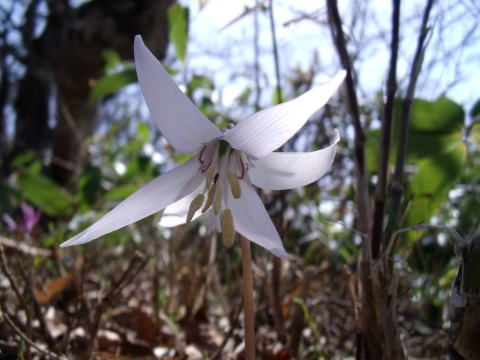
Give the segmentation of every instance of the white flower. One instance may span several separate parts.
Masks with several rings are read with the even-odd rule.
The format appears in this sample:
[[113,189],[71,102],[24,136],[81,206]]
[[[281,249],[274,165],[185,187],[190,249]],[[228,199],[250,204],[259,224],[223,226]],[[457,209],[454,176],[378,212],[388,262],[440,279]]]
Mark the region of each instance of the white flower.
[[335,154],[336,144],[339,139],[338,133],[330,146],[314,152],[302,153],[272,152],[280,147],[300,129],[312,114],[326,103],[343,81],[346,72],[341,72],[321,87],[311,90],[295,99],[258,112],[223,132],[207,119],[181,91],[162,66],[144,44],[141,36],[136,35],[134,45],[135,63],[141,89],[155,122],[166,139],[180,152],[195,154],[190,160],[146,184],[85,230],[61,245],[61,247],[86,243],[159,211],[165,209],[160,225],[172,226],[195,219],[203,213],[209,213],[211,224],[219,231],[223,231],[224,241],[233,241],[235,231],[278,256],[288,257],[281,240],[253,185],[270,190],[280,190],[300,187],[316,181],[329,170]]

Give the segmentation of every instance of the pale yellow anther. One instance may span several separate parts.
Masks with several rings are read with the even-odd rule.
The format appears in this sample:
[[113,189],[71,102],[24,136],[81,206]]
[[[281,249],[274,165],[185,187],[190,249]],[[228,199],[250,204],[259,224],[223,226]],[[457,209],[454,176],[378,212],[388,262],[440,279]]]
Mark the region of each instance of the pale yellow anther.
[[193,199],[190,205],[188,210],[186,222],[189,223],[192,219],[196,211],[201,208],[202,205],[204,200],[204,195],[201,193],[200,193]]
[[234,173],[230,172],[227,174],[228,180],[230,186],[231,192],[234,198],[236,199],[240,198],[241,194],[240,184],[238,179],[236,175]]
[[215,195],[217,185],[215,183],[209,190],[207,196],[207,200],[202,210],[202,213],[204,213],[210,208],[213,203]]
[[231,246],[233,243],[235,236],[235,230],[233,222],[233,218],[232,213],[230,209],[226,209],[223,211],[222,226],[222,233],[223,241],[226,246]]
[[215,168],[212,166],[210,166],[207,171],[206,176],[206,187],[209,188],[211,187],[215,174]]
[[215,191],[213,207],[214,211],[215,214],[218,215],[220,211],[221,207],[222,193],[222,186],[218,184],[217,185]]

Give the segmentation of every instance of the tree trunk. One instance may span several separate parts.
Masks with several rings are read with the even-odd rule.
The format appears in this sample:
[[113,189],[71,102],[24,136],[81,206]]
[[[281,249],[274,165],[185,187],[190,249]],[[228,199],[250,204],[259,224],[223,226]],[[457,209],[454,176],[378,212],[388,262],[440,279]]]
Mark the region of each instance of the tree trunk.
[[[28,54],[35,58],[34,62],[28,64],[26,74],[21,83],[15,104],[17,115],[15,146],[16,154],[29,148],[41,153],[53,140],[51,176],[59,185],[68,185],[81,168],[82,160],[85,154],[84,142],[93,132],[96,126],[99,104],[90,98],[92,80],[99,78],[102,74],[104,65],[103,52],[107,50],[114,50],[125,60],[133,59],[133,37],[140,33],[153,52],[160,58],[164,58],[168,41],[167,9],[175,0],[122,0],[114,1],[96,0],[88,2],[77,8],[72,8],[63,0],[49,1],[49,14],[45,30],[36,42],[39,48],[35,54]],[[48,126],[49,119],[56,119],[56,124],[51,135]],[[56,110],[52,111],[52,102]]]

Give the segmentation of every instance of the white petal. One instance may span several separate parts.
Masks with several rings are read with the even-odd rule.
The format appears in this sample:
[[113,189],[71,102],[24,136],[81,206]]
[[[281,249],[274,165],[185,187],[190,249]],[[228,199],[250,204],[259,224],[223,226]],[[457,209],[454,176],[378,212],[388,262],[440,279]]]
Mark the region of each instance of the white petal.
[[196,156],[185,163],[164,174],[149,182],[127,198],[96,222],[81,233],[60,245],[62,247],[87,243],[101,236],[130,224],[161,210],[170,204],[184,197],[198,187],[204,178],[198,170],[199,164]]
[[336,91],[342,82],[345,76],[345,71],[341,71],[327,83],[317,88],[311,90],[293,100],[283,103],[261,111],[240,122],[230,130],[226,131],[223,138],[230,143],[233,148],[238,149],[256,158],[260,158],[275,150],[281,146],[287,141],[303,126],[310,116],[324,105]]
[[263,247],[279,257],[287,258],[291,257],[286,252],[277,231],[268,214],[261,200],[252,186],[245,181],[240,181],[241,191],[241,197],[235,200],[229,191],[229,197],[226,205],[232,212],[235,230],[249,240]]
[[255,185],[262,188],[270,190],[282,190],[295,188],[307,185],[317,180],[327,172],[330,168],[334,158],[336,149],[336,145],[340,138],[337,131],[336,136],[333,143],[329,146],[318,151],[301,153],[275,152],[271,153],[264,157],[253,162],[253,167],[250,168],[248,172],[251,182]]
[[[159,225],[165,227],[172,227],[180,225],[185,224],[189,207],[191,203],[197,194],[199,194],[204,186],[205,186],[203,181],[200,186],[190,194],[166,207],[159,222]],[[192,221],[196,219],[202,215],[201,208],[193,215]]]
[[204,116],[190,100],[181,91],[160,63],[144,44],[141,35],[136,35],[134,43],[134,52],[136,69],[140,86],[146,102],[157,125],[164,136],[179,151],[185,153],[194,153],[203,145],[221,136],[220,130]]

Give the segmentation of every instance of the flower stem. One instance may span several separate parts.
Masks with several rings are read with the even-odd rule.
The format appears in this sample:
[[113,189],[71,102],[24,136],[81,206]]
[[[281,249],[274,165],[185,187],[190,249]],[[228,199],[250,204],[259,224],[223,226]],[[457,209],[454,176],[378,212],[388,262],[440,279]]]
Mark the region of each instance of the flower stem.
[[254,318],[253,289],[253,276],[251,266],[251,261],[250,242],[245,237],[241,236],[241,244],[243,276],[243,286],[244,308],[244,327],[245,349],[245,360],[255,360],[255,341]]

